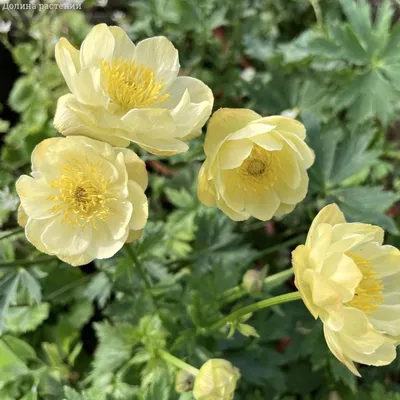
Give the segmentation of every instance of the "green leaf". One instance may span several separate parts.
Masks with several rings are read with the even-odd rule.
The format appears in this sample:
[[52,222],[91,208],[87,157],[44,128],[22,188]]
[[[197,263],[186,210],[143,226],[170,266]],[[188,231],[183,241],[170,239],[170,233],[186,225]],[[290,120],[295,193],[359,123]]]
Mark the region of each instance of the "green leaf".
[[31,77],[27,76],[26,77],[22,77],[17,80],[14,85],[10,94],[9,100],[9,104],[12,109],[18,112],[22,112],[26,110],[30,105],[33,101],[35,94],[34,82],[32,81]]
[[85,296],[92,302],[96,300],[100,308],[103,308],[111,294],[112,284],[110,280],[104,272],[100,272],[91,279],[85,291]]
[[139,339],[138,335],[135,336],[135,330],[136,329],[121,325],[112,326],[106,322],[102,323],[95,323],[94,325],[99,342],[95,355],[93,366],[92,379],[100,375],[109,373],[114,371],[131,358],[132,350],[133,346],[137,343]]
[[377,153],[370,151],[366,151],[375,133],[374,131],[368,131],[363,134],[357,134],[352,137],[346,137],[340,144],[335,153],[334,163],[332,169],[329,180],[332,185],[339,184],[346,179],[355,175],[364,169],[372,165],[376,161]]
[[106,395],[102,389],[94,387],[87,390],[84,390],[81,394],[77,392],[77,391],[70,387],[64,386],[63,391],[64,389],[64,396],[65,396],[63,400],[104,400],[106,399]]
[[26,289],[28,293],[32,300],[38,304],[41,302],[41,286],[38,280],[34,277],[30,271],[25,269],[21,269],[20,272],[20,277],[22,286]]
[[42,303],[35,306],[15,306],[10,308],[5,318],[4,324],[10,332],[17,333],[23,333],[35,330],[38,326],[42,324],[44,320],[48,318],[50,307],[49,303]]
[[144,400],[169,400],[171,391],[172,385],[170,381],[167,376],[163,376],[165,377],[162,377],[158,380],[150,385],[147,389],[144,396]]
[[340,207],[349,221],[369,223],[379,225],[384,229],[394,234],[398,234],[400,232],[392,218],[384,214],[384,213],[400,196],[392,192],[386,192],[378,187],[360,187],[358,188],[347,188],[336,190],[331,193],[333,200],[337,202]]

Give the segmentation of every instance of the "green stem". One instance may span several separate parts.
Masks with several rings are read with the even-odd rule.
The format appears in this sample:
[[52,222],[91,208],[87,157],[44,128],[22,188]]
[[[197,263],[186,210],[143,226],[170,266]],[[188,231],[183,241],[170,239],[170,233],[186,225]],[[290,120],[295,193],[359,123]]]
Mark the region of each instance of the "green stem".
[[33,260],[22,260],[4,261],[0,261],[0,268],[9,267],[13,267],[24,266],[40,264],[54,262],[52,261],[56,261],[56,258],[52,257],[43,257]]
[[256,311],[276,305],[300,299],[301,297],[300,292],[293,292],[291,293],[285,294],[257,302],[241,308],[235,311],[229,315],[223,318],[211,325],[208,329],[208,331],[216,331],[225,325],[229,323],[233,322],[237,320],[241,317],[248,314],[252,313]]
[[178,358],[163,350],[158,349],[157,352],[159,356],[169,363],[180,369],[184,370],[195,376],[198,374],[199,370],[196,368]]
[[128,243],[125,247],[125,248],[130,258],[131,258],[134,263],[136,268],[144,283],[149,292],[151,291],[152,285],[151,281],[150,281],[149,277],[144,270],[142,263],[140,261],[137,256],[133,251],[129,244]]
[[22,233],[24,230],[24,228],[18,227],[11,230],[3,236],[0,237],[0,240],[5,239],[19,233]]
[[322,27],[323,23],[323,20],[321,8],[319,2],[319,0],[309,0],[310,3],[314,11],[318,27]]

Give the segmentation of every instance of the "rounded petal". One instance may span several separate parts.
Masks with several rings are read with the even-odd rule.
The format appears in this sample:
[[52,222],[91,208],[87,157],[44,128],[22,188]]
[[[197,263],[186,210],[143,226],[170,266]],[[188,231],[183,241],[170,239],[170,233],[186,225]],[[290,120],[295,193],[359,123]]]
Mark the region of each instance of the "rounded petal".
[[126,241],[129,234],[129,230],[127,229],[123,237],[117,240],[114,239],[110,231],[105,223],[101,223],[103,224],[99,224],[98,229],[92,231],[92,240],[91,244],[87,250],[87,253],[91,255],[93,259],[106,259],[111,257],[115,255],[122,247]]
[[26,214],[30,217],[37,219],[44,219],[56,215],[52,209],[54,203],[49,200],[50,197],[56,194],[55,190],[50,187],[44,179],[35,179],[27,175],[23,175],[16,181],[16,189],[21,201],[22,206]]
[[112,58],[114,51],[115,41],[114,36],[106,24],[102,23],[93,27],[82,43],[80,53],[80,59],[82,68],[93,66],[99,66],[102,60],[108,60]]
[[106,221],[108,228],[112,235],[113,239],[118,240],[122,238],[126,233],[129,229],[129,225],[133,212],[133,204],[129,201],[122,201],[124,202],[112,203],[110,205],[110,214]]
[[80,62],[80,52],[71,45],[67,39],[61,38],[58,42],[55,47],[55,56],[57,64],[65,80],[68,87],[72,93],[77,93],[76,81],[79,73],[81,69]]
[[135,241],[140,238],[143,231],[144,230],[140,230],[134,231],[136,230],[131,230],[130,229],[129,234],[126,240],[126,243],[131,243]]
[[17,220],[18,224],[22,227],[25,227],[28,221],[28,216],[24,210],[21,204],[20,204],[18,208],[17,216]]
[[138,43],[136,48],[135,59],[136,63],[150,67],[155,72],[157,80],[162,80],[166,89],[177,76],[180,68],[179,61],[178,52],[171,42],[165,37],[161,36],[146,39]]
[[133,210],[132,215],[129,226],[131,230],[138,230],[143,229],[147,222],[148,216],[148,203],[147,198],[143,190],[136,182],[132,181],[128,181],[129,195],[129,200],[133,206]]
[[124,30],[117,26],[110,26],[109,29],[114,38],[115,43],[114,45],[113,58],[115,59],[122,58],[128,60],[133,60],[135,57],[135,46],[128,36]]
[[284,134],[289,133],[295,134],[297,136],[302,140],[304,140],[306,136],[306,130],[303,124],[296,120],[295,119],[283,116],[268,116],[270,117],[265,117],[256,122],[264,123],[270,125],[274,125],[276,128],[276,130]]
[[52,146],[57,144],[63,138],[50,138],[44,140],[37,145],[34,149],[31,155],[32,169],[34,171],[41,171],[47,168],[45,167],[49,164],[45,161],[47,160],[46,154],[50,151]]
[[239,167],[243,162],[250,154],[253,148],[253,143],[247,139],[243,139],[238,141],[227,141],[222,145],[220,150],[218,154],[218,162],[219,166],[222,170],[227,169],[233,169]]
[[199,200],[206,206],[216,206],[216,195],[214,186],[212,182],[208,179],[206,175],[207,161],[201,166],[199,173],[198,180],[198,185],[197,192]]
[[336,204],[331,204],[324,207],[317,215],[314,219],[309,230],[307,237],[306,246],[310,248],[313,244],[313,237],[315,233],[316,229],[320,224],[325,223],[332,225],[338,224],[346,222],[344,215]]
[[72,226],[63,220],[62,216],[54,218],[41,235],[41,240],[49,253],[56,254],[62,254],[68,256],[78,255],[85,252],[89,247],[92,237],[92,229],[91,225],[87,225],[84,227],[80,227]]
[[25,228],[25,234],[28,241],[40,251],[47,254],[52,254],[45,246],[42,241],[41,237],[43,233],[52,222],[53,220],[52,218],[44,219],[35,219],[29,218]]
[[217,199],[216,203],[219,208],[231,219],[234,221],[243,221],[249,219],[251,215],[248,213],[244,211],[242,212],[238,212],[228,206],[223,197],[221,197]]
[[[76,135],[82,135],[108,143],[114,146],[123,147],[127,147],[131,141],[123,136],[127,133],[119,129],[115,128],[121,125],[119,119],[115,120],[115,116],[108,113],[105,109],[86,106],[78,102],[73,95],[69,94],[59,98],[54,121],[54,125],[57,130],[65,136]],[[114,124],[114,129],[109,125]]]
[[119,148],[114,150],[117,152],[123,152],[125,164],[128,175],[128,179],[134,181],[140,185],[143,190],[146,190],[148,183],[148,176],[146,168],[146,164],[140,159],[136,153],[129,149]]
[[260,118],[258,114],[251,110],[245,109],[235,109],[221,108],[213,114],[208,123],[207,133],[205,139],[204,150],[209,160],[210,165],[212,165],[221,146],[225,139],[232,133],[244,128],[250,122]]

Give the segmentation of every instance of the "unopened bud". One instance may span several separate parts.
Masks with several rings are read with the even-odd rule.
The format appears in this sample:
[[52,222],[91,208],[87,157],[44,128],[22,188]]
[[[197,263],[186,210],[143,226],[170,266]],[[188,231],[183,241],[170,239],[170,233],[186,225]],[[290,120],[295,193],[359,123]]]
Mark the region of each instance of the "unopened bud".
[[181,393],[188,392],[192,390],[193,389],[193,385],[195,378],[192,374],[186,371],[182,370],[181,370],[177,372],[175,382],[175,388],[176,392]]
[[223,359],[210,359],[201,368],[195,379],[193,393],[195,400],[233,400],[237,382],[240,377],[239,370],[236,368],[229,362]]
[[261,293],[264,287],[264,274],[263,272],[258,270],[252,269],[253,270],[249,270],[244,274],[242,283],[243,287],[250,293],[252,294],[256,294]]

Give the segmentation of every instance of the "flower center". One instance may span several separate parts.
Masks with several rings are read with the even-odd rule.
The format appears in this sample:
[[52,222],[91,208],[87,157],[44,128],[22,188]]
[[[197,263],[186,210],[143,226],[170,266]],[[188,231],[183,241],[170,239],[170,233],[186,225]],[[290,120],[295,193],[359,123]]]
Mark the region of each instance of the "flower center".
[[130,61],[119,58],[110,61],[102,60],[101,65],[101,69],[104,79],[104,87],[111,99],[115,103],[124,110],[147,107],[153,104],[164,102],[169,96],[168,94],[160,95],[160,93],[164,87],[163,80],[157,80],[154,71],[149,67],[137,64],[135,61]]
[[352,300],[345,305],[359,309],[369,315],[376,309],[383,300],[382,292],[383,290],[383,286],[381,281],[377,276],[377,274],[368,260],[354,253],[349,252],[345,254],[352,259],[360,270],[363,276],[358,286],[355,291],[355,294]]
[[99,165],[89,162],[82,164],[76,161],[67,163],[61,170],[62,175],[59,179],[52,181],[50,185],[52,188],[59,189],[59,194],[55,196],[51,196],[49,200],[59,203],[52,207],[54,213],[63,213],[64,220],[71,225],[83,227],[90,223],[96,230],[98,221],[103,221],[112,213],[108,205],[110,201],[117,200],[108,193],[108,182],[103,175]]

